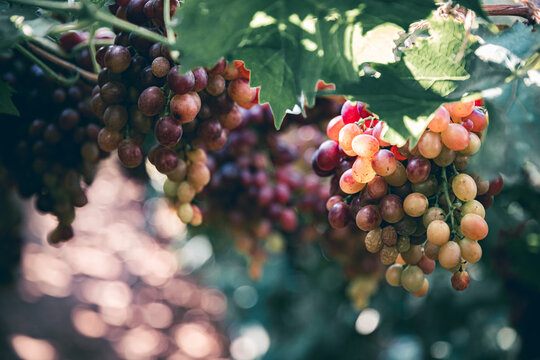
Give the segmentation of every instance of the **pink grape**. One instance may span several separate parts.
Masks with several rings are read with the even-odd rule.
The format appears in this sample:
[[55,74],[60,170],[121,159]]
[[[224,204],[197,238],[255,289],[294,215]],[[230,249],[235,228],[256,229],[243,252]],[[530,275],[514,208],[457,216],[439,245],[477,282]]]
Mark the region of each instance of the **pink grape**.
[[462,125],[453,123],[450,124],[446,130],[442,132],[442,140],[445,145],[450,149],[455,150],[453,151],[458,151],[462,150],[466,148],[469,142],[469,133]]
[[397,161],[394,154],[390,150],[382,149],[375,154],[371,160],[371,164],[373,169],[377,175],[384,176],[389,176],[393,174],[396,170],[397,166]]
[[366,158],[371,158],[379,149],[379,142],[373,135],[360,134],[355,137],[352,142],[352,149],[358,156]]
[[374,178],[376,174],[373,168],[372,169],[372,164],[371,160],[366,158],[358,157],[355,161],[352,167],[352,173],[353,177],[357,182],[362,183],[366,183],[370,181]]
[[445,107],[441,106],[437,110],[434,115],[434,116],[428,125],[428,127],[431,131],[436,132],[441,132],[445,130],[448,126],[450,122],[450,115],[448,111]]

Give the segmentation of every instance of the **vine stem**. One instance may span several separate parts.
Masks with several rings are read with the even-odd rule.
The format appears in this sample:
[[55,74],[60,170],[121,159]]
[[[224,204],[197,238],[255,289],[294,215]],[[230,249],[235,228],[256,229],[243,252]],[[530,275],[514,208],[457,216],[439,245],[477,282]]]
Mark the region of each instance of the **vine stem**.
[[90,10],[90,12],[95,19],[109,24],[110,25],[120,29],[126,31],[139,35],[149,40],[160,43],[166,45],[173,45],[175,41],[171,42],[165,37],[156,33],[139,26],[133,24],[127,21],[118,18],[113,15],[105,13],[101,11],[94,11],[94,12]]
[[77,74],[71,78],[65,78],[64,76],[60,75],[53,70],[42,61],[29,51],[20,44],[16,44],[15,47],[19,52],[28,58],[33,62],[37,64],[46,74],[52,78],[57,82],[62,85],[66,86],[70,86],[76,83],[79,78],[79,74]]
[[85,28],[91,25],[92,23],[93,22],[86,20],[82,20],[84,21],[76,21],[65,24],[60,24],[52,27],[48,32],[49,35],[54,35],[63,33],[72,30],[76,30]]
[[54,54],[59,57],[65,58],[69,58],[71,56],[65,52],[56,42],[52,41],[47,38],[41,37],[35,37],[31,36],[26,39],[37,44],[42,48],[46,49],[49,52]]
[[454,213],[454,207],[450,199],[450,198],[448,190],[448,180],[446,172],[446,167],[442,167],[442,168],[443,190],[447,204],[448,204],[448,216],[450,217],[452,229],[452,232],[454,232],[455,224],[454,216],[453,211]]
[[506,5],[482,5],[483,10],[490,16],[517,16],[522,17],[528,19],[532,19],[534,14],[530,8],[526,6],[522,5],[516,5],[508,4]]
[[164,14],[163,12],[164,20],[164,25],[168,42],[172,45],[175,41],[175,35],[170,26],[170,0],[164,0]]
[[35,6],[47,9],[74,11],[79,12],[84,11],[95,20],[102,22],[120,29],[126,31],[139,35],[149,40],[167,45],[173,45],[174,41],[170,42],[167,38],[144,28],[136,25],[99,10],[91,5],[84,3],[74,3],[72,4],[58,1],[40,0],[9,0],[10,2]]
[[9,2],[17,3],[21,4],[30,5],[47,9],[62,10],[68,11],[72,10],[74,11],[78,11],[82,10],[82,5],[79,3],[73,3],[57,1],[41,0],[9,0]]
[[[112,45],[114,44],[114,40],[110,39],[98,39],[94,38],[93,43],[95,47],[98,47]],[[84,48],[88,47],[88,40],[86,40],[74,46],[71,51],[76,53]]]
[[96,57],[96,53],[94,43],[96,24],[92,24],[89,29],[89,33],[88,46],[91,59],[94,72],[94,73],[98,74],[99,73],[101,68],[97,62]]
[[[77,66],[54,55],[32,44],[28,43],[28,47],[35,53],[57,65],[69,70],[76,71],[81,76],[87,80],[93,83],[97,83],[98,75],[80,68]],[[31,54],[34,58],[36,57],[23,47],[18,45],[16,46],[19,47]],[[54,75],[51,75],[56,78],[58,75],[53,71]],[[36,59],[44,65],[40,60],[37,57]],[[41,66],[37,61],[35,62]]]

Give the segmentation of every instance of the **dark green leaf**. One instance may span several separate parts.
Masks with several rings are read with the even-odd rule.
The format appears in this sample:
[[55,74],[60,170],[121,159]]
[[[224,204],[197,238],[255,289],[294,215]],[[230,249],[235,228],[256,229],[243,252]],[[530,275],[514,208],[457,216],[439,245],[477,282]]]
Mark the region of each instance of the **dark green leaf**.
[[358,65],[355,61],[354,41],[364,32],[382,23],[393,22],[406,28],[410,22],[418,20],[427,15],[434,7],[433,0],[415,0],[410,2],[369,0],[361,2],[349,0],[311,0],[287,1],[255,0],[247,2],[238,0],[225,2],[218,0],[187,0],[173,20],[173,28],[178,35],[177,44],[172,48],[181,52],[180,61],[185,69],[201,66],[212,66],[223,56],[231,60],[244,60],[247,68],[252,70],[251,86],[261,86],[260,102],[270,102],[278,128],[287,109],[291,110],[296,104],[302,109],[304,100],[309,105],[314,104],[316,83],[319,79],[338,84],[344,81],[349,82],[357,78]]
[[265,49],[259,48],[246,48],[239,51],[240,58],[244,59],[247,68],[252,71],[251,80],[252,86],[261,86],[259,97],[261,103],[269,102],[274,114],[276,128],[280,129],[286,109],[293,109],[295,104],[300,101],[296,97],[295,86],[293,81],[294,75],[291,69],[286,62],[286,54],[282,51],[269,48]]
[[23,26],[28,35],[36,36],[40,37],[45,36],[51,27],[59,23],[59,20],[44,16],[39,16],[37,12],[37,8],[32,6],[22,6],[11,4],[6,5],[3,2],[4,6],[0,6],[0,50],[10,48],[17,44],[24,38],[24,34],[22,30]]
[[13,90],[4,82],[0,79],[0,113],[11,115],[19,116],[19,111],[13,103],[11,97]]

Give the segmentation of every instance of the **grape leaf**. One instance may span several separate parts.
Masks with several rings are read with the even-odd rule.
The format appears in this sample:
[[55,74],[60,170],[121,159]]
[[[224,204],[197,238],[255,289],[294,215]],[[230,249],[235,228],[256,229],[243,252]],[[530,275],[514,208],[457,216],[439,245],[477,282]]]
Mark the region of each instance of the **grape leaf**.
[[450,94],[458,86],[458,82],[469,78],[469,74],[466,68],[466,61],[465,57],[471,52],[470,43],[466,36],[466,34],[463,24],[450,19],[444,20],[437,16],[432,16],[429,20],[429,38],[417,38],[415,47],[403,51],[403,58],[412,75],[425,89],[429,89],[443,96]]
[[261,86],[260,103],[270,102],[278,128],[287,109],[291,110],[296,105],[303,109],[303,100],[309,105],[314,103],[316,82],[321,79],[335,84],[357,78],[357,65],[354,61],[355,36],[383,23],[392,22],[404,27],[428,14],[436,6],[432,0],[416,0],[406,3],[394,0],[366,0],[361,2],[350,0],[299,0],[294,2],[282,0],[253,0],[249,2],[234,0],[226,2],[218,0],[187,0],[173,18],[172,27],[178,35],[177,43],[171,48],[180,51],[183,68],[187,70],[198,66],[212,66],[223,56],[230,60],[236,59],[244,61],[247,68],[252,70],[251,86]]
[[20,116],[19,111],[13,103],[11,97],[13,90],[4,81],[0,80],[0,113],[11,115]]
[[47,16],[40,16],[37,11],[37,8],[33,6],[21,6],[14,4],[6,4],[2,2],[0,6],[0,50],[6,49],[12,47],[24,39],[23,27],[27,35],[31,35],[39,37],[45,36],[51,27],[60,23],[59,21]]

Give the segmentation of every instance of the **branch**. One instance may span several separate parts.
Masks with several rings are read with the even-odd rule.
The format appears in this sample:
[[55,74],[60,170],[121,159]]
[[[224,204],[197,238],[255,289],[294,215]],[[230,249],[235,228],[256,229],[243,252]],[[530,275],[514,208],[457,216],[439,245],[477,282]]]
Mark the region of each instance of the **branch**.
[[482,5],[483,9],[488,15],[493,16],[517,16],[525,18],[529,20],[533,20],[534,16],[532,9],[527,6],[521,5]]
[[40,67],[46,74],[55,80],[55,81],[64,86],[70,86],[76,83],[79,78],[79,74],[77,74],[73,77],[69,78],[65,78],[64,76],[57,73],[38,58],[36,56],[21,45],[17,43],[14,48],[18,50],[21,54],[25,56]]
[[97,83],[98,75],[80,68],[77,66],[54,55],[28,42],[28,48],[32,50],[35,53],[39,55],[49,61],[57,65],[66,69],[78,72],[82,77],[89,81],[93,83]]

